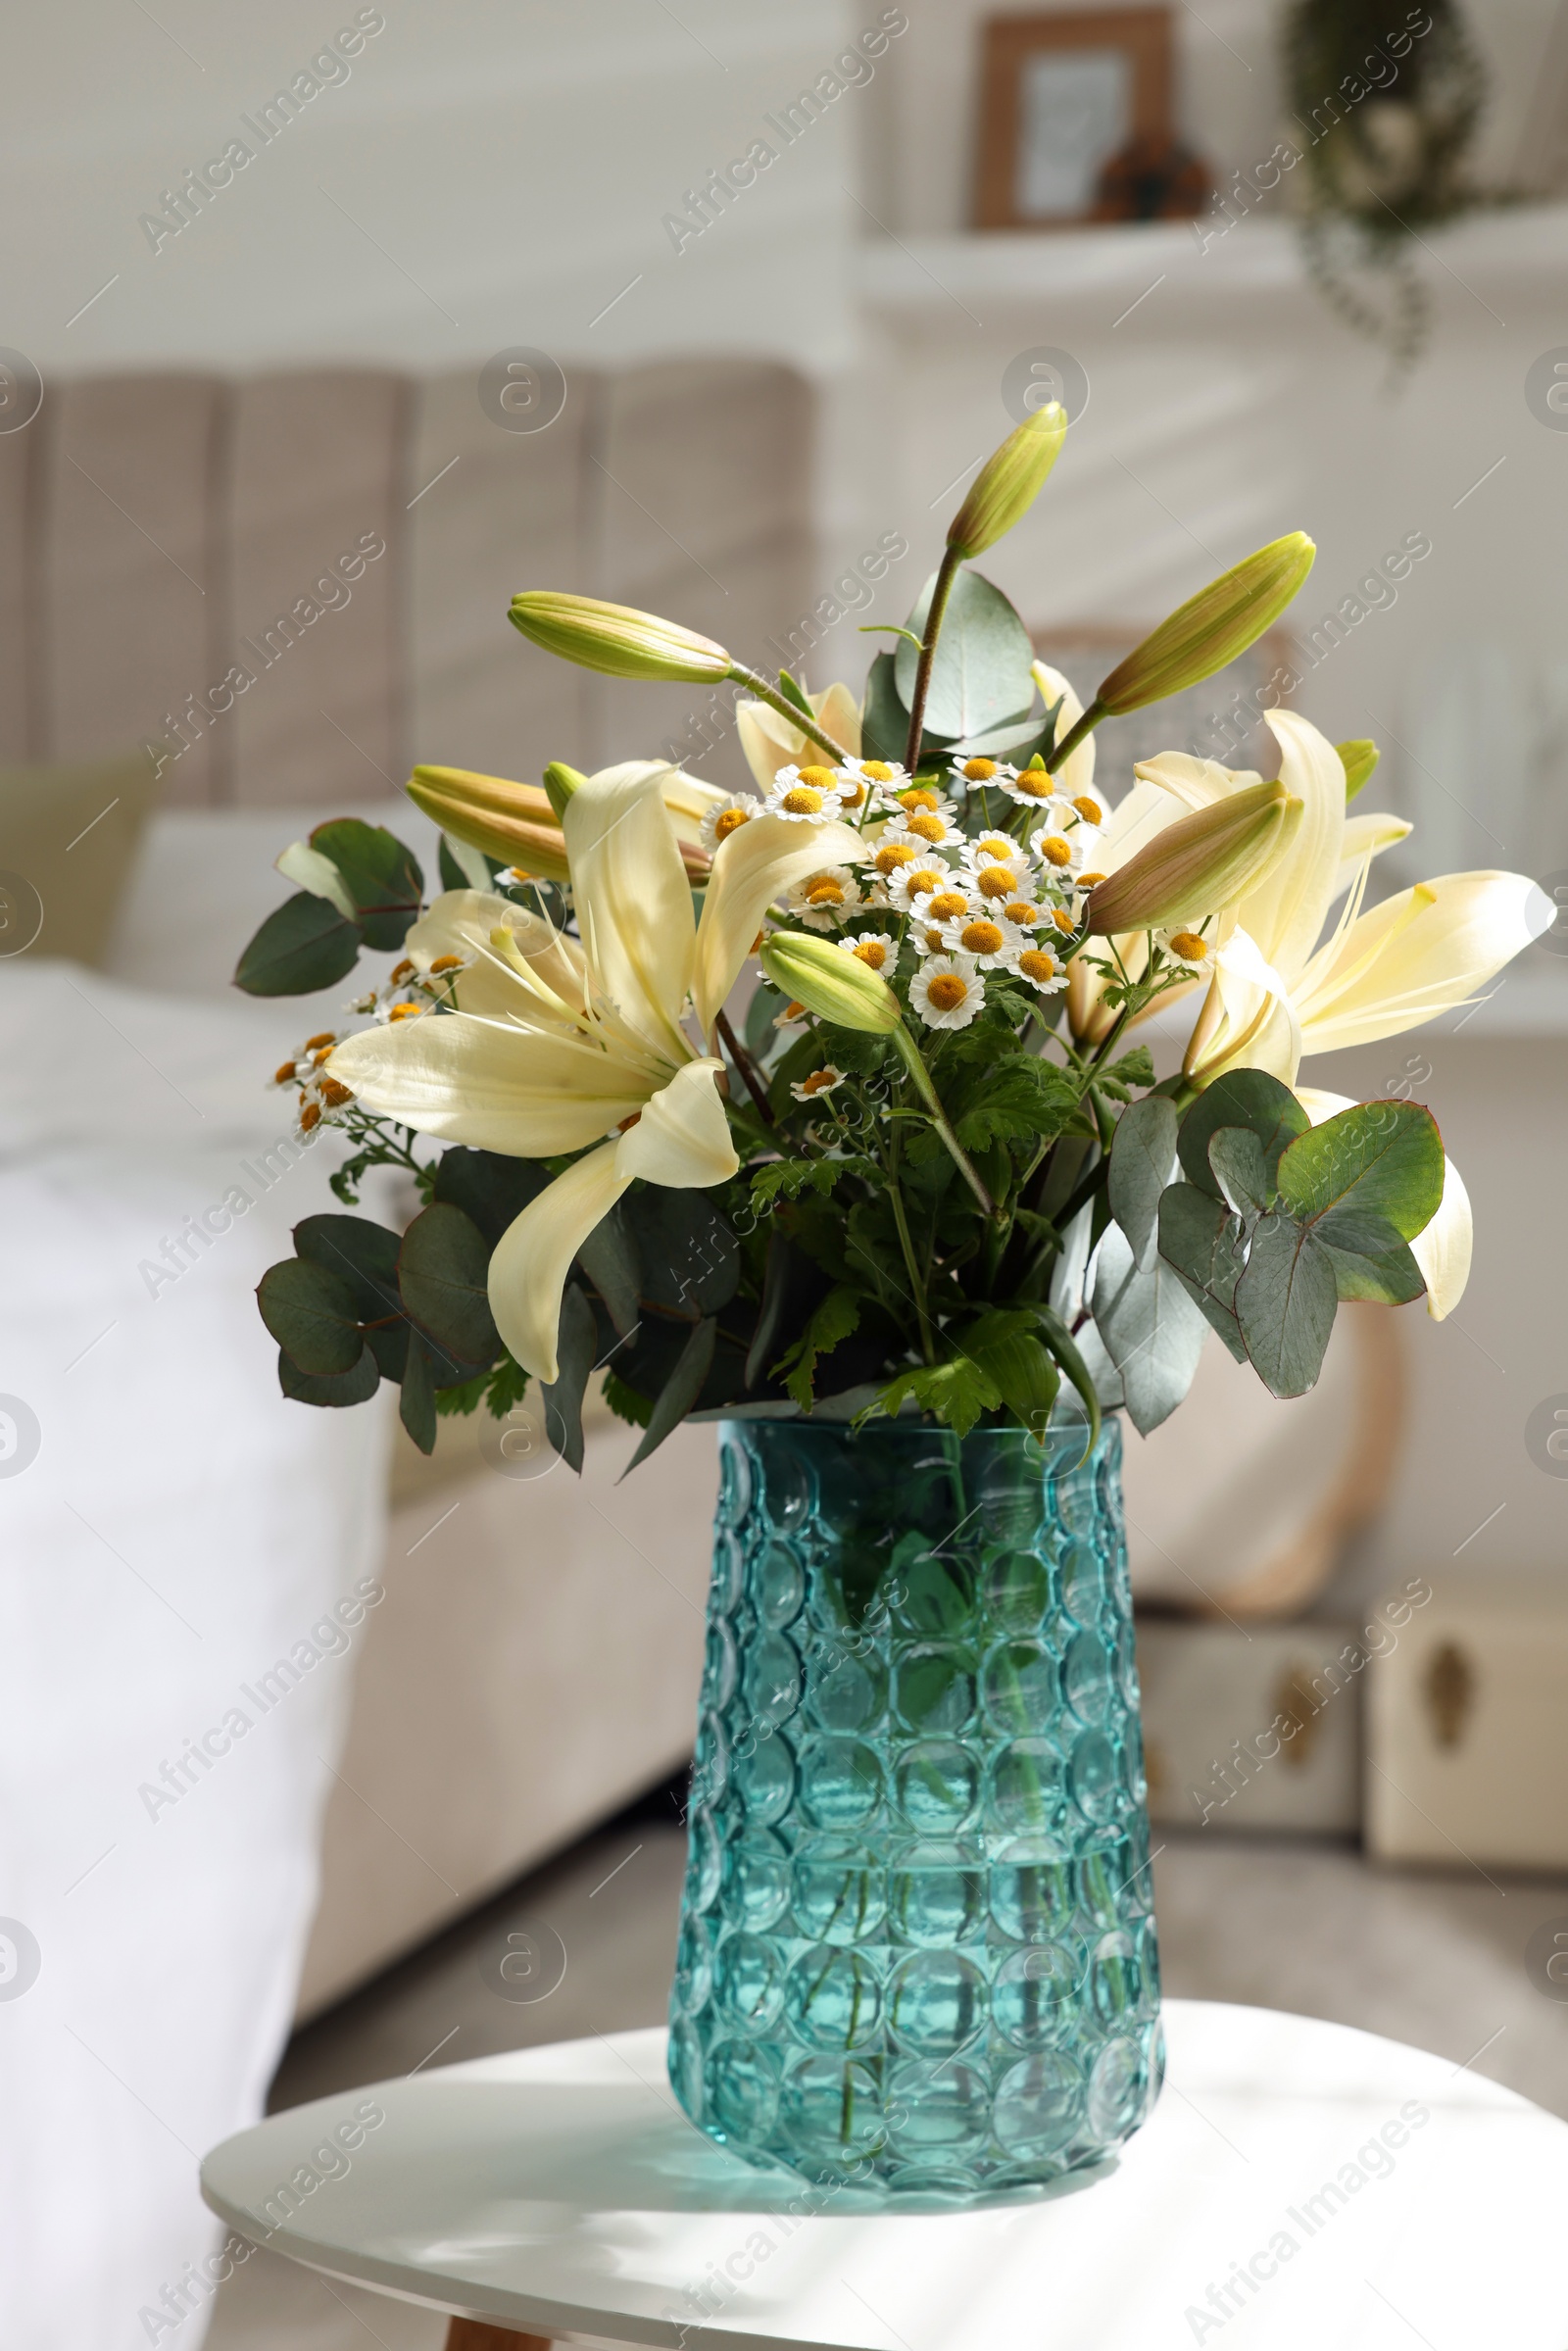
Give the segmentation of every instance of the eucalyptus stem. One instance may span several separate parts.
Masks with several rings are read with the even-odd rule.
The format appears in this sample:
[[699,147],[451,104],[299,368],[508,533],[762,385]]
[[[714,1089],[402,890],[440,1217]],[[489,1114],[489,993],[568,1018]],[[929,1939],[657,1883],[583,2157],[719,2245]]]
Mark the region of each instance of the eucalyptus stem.
[[910,724],[904,766],[911,776],[916,772],[934,658],[945,612],[962,559],[960,552],[951,545],[945,549],[936,577],[926,619],[910,708]]
[[1002,1212],[952,1128],[918,1048],[902,1021],[890,1034],[944,1144],[986,1215],[999,1221]]
[[746,686],[753,694],[785,718],[796,729],[828,755],[833,764],[837,765],[845,757],[844,747],[836,742],[817,722],[814,716],[803,710],[774,688],[760,675],[740,662],[732,661],[728,675],[731,679]]

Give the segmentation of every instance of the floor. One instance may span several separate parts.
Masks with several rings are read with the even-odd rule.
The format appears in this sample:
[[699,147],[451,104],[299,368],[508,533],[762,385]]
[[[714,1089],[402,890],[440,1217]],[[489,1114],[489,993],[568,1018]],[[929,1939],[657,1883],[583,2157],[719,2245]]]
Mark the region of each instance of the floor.
[[[1526,1971],[1525,1947],[1538,1925],[1568,1915],[1568,1882],[1386,1871],[1346,1846],[1195,1834],[1171,1835],[1153,1864],[1166,1992],[1278,2007],[1348,2023],[1443,2053],[1568,2117],[1568,2006],[1542,1995]],[[363,2082],[502,2049],[662,2022],[674,1943],[684,1841],[662,1797],[574,1849],[295,2036],[272,2088],[275,2109]],[[222,2291],[206,2345],[216,2351],[441,2351],[444,2322],[410,2306],[330,2284],[273,2256],[258,2253]],[[540,1957],[541,1996],[518,2002],[495,1972],[512,1935],[525,1930]]]

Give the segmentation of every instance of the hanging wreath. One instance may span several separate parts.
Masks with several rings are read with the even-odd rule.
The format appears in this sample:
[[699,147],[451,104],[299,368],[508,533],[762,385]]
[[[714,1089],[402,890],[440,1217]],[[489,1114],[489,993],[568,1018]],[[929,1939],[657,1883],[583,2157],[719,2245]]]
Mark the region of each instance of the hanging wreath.
[[1302,238],[1307,267],[1330,305],[1353,327],[1387,344],[1396,365],[1407,366],[1418,356],[1427,330],[1428,297],[1412,252],[1417,231],[1453,219],[1482,200],[1465,171],[1485,98],[1485,72],[1453,0],[1429,0],[1396,16],[1387,0],[1292,0],[1285,22],[1284,57],[1289,106],[1305,136]]

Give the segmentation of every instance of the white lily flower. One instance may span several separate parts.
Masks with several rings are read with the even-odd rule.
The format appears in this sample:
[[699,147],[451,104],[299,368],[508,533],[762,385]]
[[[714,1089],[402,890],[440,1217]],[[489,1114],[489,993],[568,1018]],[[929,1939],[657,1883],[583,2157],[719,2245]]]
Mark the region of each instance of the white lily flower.
[[[741,748],[763,794],[771,791],[779,768],[821,762],[826,755],[809,738],[762,702],[746,699],[735,706]],[[836,682],[822,693],[806,695],[820,727],[853,759],[858,759],[862,742],[859,703],[847,685]]]
[[443,1140],[537,1158],[597,1145],[521,1211],[491,1257],[488,1294],[499,1331],[517,1361],[547,1385],[558,1377],[557,1337],[564,1283],[578,1248],[636,1178],[679,1189],[722,1183],[739,1166],[716,1083],[722,1063],[700,1051],[682,1024],[689,997],[706,1036],[750,950],[767,906],[806,872],[856,854],[858,837],[841,824],[807,829],[757,817],[720,844],[698,926],[674,824],[662,797],[671,771],[661,762],[635,761],[591,776],[568,801],[563,824],[581,941],[572,941],[503,899],[469,891],[445,894],[408,936],[409,956],[425,967],[445,953],[466,957],[454,985],[458,1010],[361,1033],[333,1050],[330,1072],[370,1108]]
[[[1445,1154],[1445,1188],[1438,1210],[1426,1227],[1408,1245],[1427,1285],[1427,1311],[1434,1320],[1442,1320],[1459,1303],[1467,1283],[1472,1258],[1473,1221],[1468,1194],[1455,1166]],[[1342,1111],[1356,1106],[1351,1098],[1326,1091],[1297,1086],[1294,1091],[1315,1126]]]

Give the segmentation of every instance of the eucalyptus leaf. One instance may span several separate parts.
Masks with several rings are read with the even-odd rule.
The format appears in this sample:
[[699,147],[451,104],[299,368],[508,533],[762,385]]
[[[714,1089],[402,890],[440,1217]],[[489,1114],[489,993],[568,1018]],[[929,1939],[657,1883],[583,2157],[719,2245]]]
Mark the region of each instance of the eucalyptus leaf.
[[475,847],[444,832],[440,836],[438,857],[440,877],[445,888],[490,892],[493,887],[494,862]]
[[[1033,650],[1027,630],[1007,598],[978,573],[965,566],[954,582],[933,663],[925,715],[926,731],[952,739],[969,738],[1023,717],[1034,704]],[[914,647],[902,639],[893,656],[897,693],[907,710],[912,697],[918,658]],[[936,574],[931,575],[907,619],[909,628],[923,637]]]
[[1207,1153],[1210,1169],[1231,1211],[1242,1216],[1263,1212],[1273,1196],[1263,1144],[1251,1129],[1243,1127],[1223,1127],[1210,1137]]
[[627,1196],[623,1205],[635,1238],[642,1271],[643,1301],[691,1318],[714,1314],[733,1298],[740,1277],[740,1252],[735,1233],[704,1191],[646,1184]]
[[400,1416],[407,1432],[419,1450],[427,1455],[433,1451],[437,1433],[437,1411],[435,1397],[435,1367],[431,1347],[417,1330],[411,1333],[400,1396]]
[[1097,1258],[1093,1306],[1094,1326],[1122,1382],[1123,1400],[1135,1426],[1143,1436],[1161,1424],[1188,1395],[1208,1332],[1208,1320],[1188,1292],[1175,1268],[1152,1249],[1149,1267],[1139,1267],[1124,1233],[1113,1224],[1102,1237]]
[[626,1339],[638,1323],[641,1270],[636,1244],[629,1223],[617,1202],[578,1249],[579,1262],[602,1299],[618,1338]]
[[440,1201],[431,1203],[416,1216],[404,1235],[398,1260],[399,1287],[404,1306],[429,1337],[458,1361],[474,1366],[490,1364],[501,1351],[501,1343],[488,1302],[487,1282],[490,1250],[474,1222],[459,1207]]
[[1182,1167],[1189,1183],[1218,1201],[1224,1196],[1207,1160],[1208,1140],[1223,1127],[1249,1128],[1261,1142],[1271,1188],[1274,1184],[1280,1156],[1289,1144],[1310,1128],[1307,1113],[1288,1087],[1263,1071],[1239,1068],[1219,1078],[1200,1093],[1181,1121],[1178,1146]]
[[1298,1136],[1280,1158],[1278,1182],[1282,1200],[1299,1218],[1321,1220],[1321,1239],[1332,1243],[1334,1218],[1347,1212],[1384,1217],[1405,1242],[1418,1235],[1438,1209],[1443,1196],[1446,1168],[1441,1137],[1429,1110],[1414,1102],[1387,1099],[1352,1106]]
[[669,1377],[656,1400],[643,1438],[622,1475],[626,1475],[652,1453],[690,1411],[702,1390],[712,1361],[717,1330],[716,1319],[710,1316],[696,1324]]
[[283,1396],[318,1406],[343,1407],[366,1401],[376,1393],[381,1377],[373,1350],[366,1345],[357,1362],[347,1371],[330,1375],[305,1373],[284,1348],[279,1348],[278,1377]]
[[906,754],[909,722],[908,709],[901,699],[895,676],[895,654],[882,651],[870,662],[861,713],[861,756],[901,763]]
[[356,1313],[382,1376],[401,1381],[405,1367],[409,1328],[397,1282],[397,1260],[401,1243],[399,1234],[363,1217],[325,1213],[305,1218],[294,1230],[295,1249],[301,1258],[326,1268],[345,1282],[352,1296]]
[[558,1335],[558,1380],[541,1388],[547,1434],[552,1446],[569,1468],[580,1475],[583,1464],[584,1443],[581,1411],[586,1386],[598,1352],[596,1321],[593,1310],[580,1287],[568,1282],[564,1294]]
[[1146,1269],[1156,1251],[1159,1199],[1172,1177],[1176,1162],[1178,1118],[1173,1104],[1165,1098],[1151,1096],[1130,1105],[1116,1124],[1109,1159],[1107,1190],[1111,1213],[1128,1241],[1134,1262]]
[[1158,1247],[1160,1256],[1174,1268],[1189,1294],[1238,1362],[1246,1359],[1247,1351],[1235,1310],[1236,1287],[1245,1264],[1245,1228],[1221,1200],[1186,1182],[1169,1185],[1159,1202]]
[[337,982],[355,967],[365,938],[359,925],[346,919],[329,901],[311,892],[301,892],[286,901],[261,925],[241,955],[232,984],[257,998],[313,994]]
[[1424,1276],[1409,1247],[1386,1218],[1362,1215],[1346,1208],[1327,1216],[1314,1228],[1327,1247],[1334,1265],[1339,1298],[1394,1305],[1411,1302],[1425,1292]]
[[335,819],[313,828],[309,847],[331,860],[354,902],[367,944],[377,951],[401,947],[407,931],[421,909],[423,873],[414,854],[385,827],[373,827],[357,818]]
[[443,1152],[436,1169],[434,1199],[462,1209],[479,1230],[492,1250],[520,1212],[550,1184],[549,1171],[540,1163],[502,1153],[457,1146]]
[[1315,1384],[1332,1330],[1338,1299],[1335,1267],[1329,1250],[1311,1228],[1282,1209],[1262,1216],[1252,1233],[1247,1265],[1236,1286],[1236,1310],[1249,1357],[1271,1393],[1280,1397],[1298,1397]]
[[273,1265],[265,1272],[256,1292],[261,1312],[268,1330],[303,1373],[319,1376],[349,1374],[360,1362],[364,1344],[353,1294],[347,1282],[322,1266],[294,1257]]

